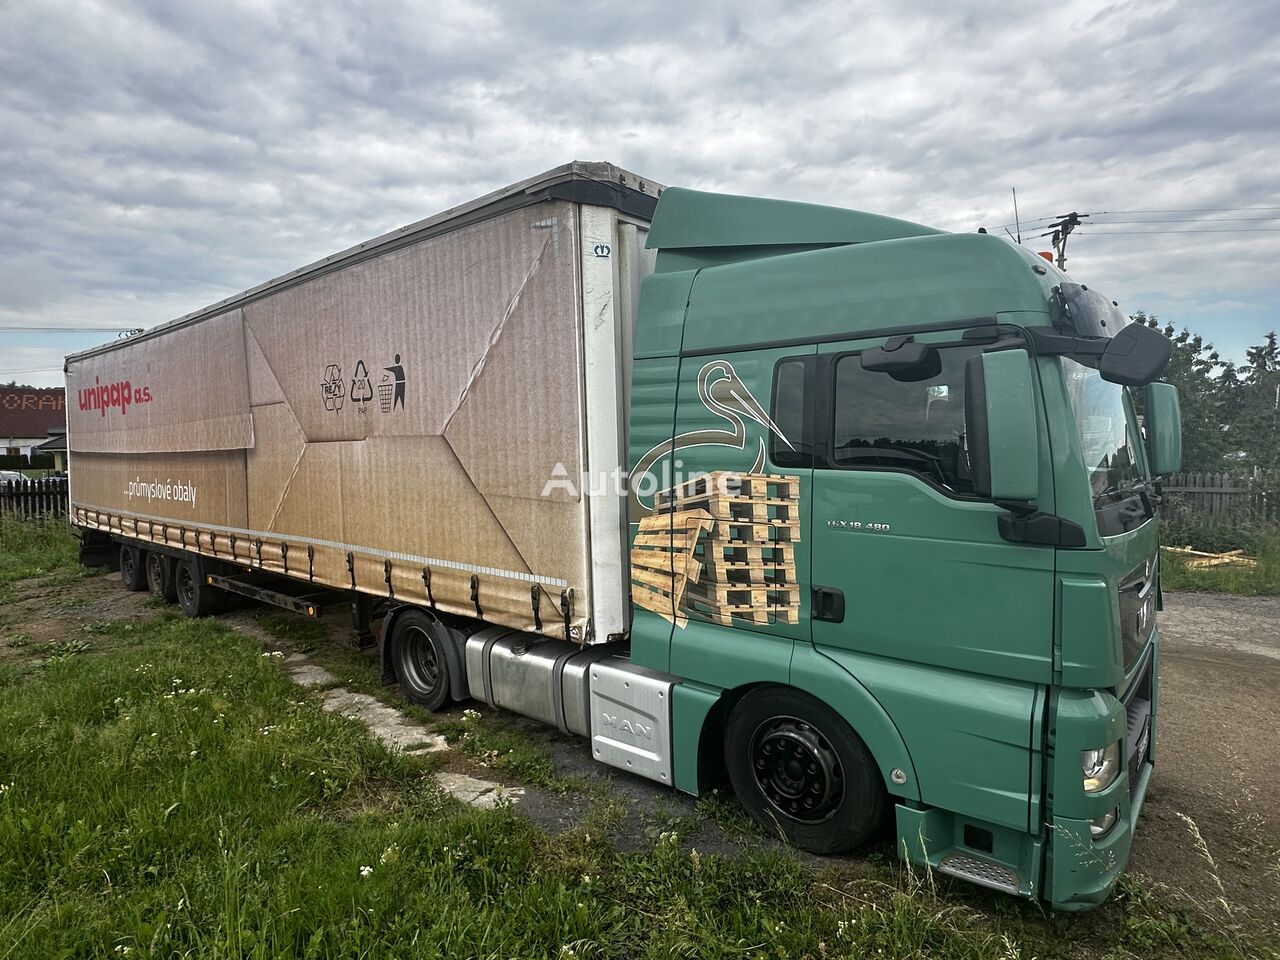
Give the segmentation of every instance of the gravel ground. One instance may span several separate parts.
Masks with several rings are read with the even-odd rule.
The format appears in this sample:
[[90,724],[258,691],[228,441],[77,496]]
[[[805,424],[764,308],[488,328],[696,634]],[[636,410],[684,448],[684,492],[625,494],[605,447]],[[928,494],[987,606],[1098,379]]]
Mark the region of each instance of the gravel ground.
[[1280,928],[1280,790],[1280,599],[1189,593],[1167,594],[1159,622],[1163,642],[1156,765],[1130,863],[1133,874],[1184,892],[1201,904],[1225,899],[1225,910],[1244,903],[1255,916],[1273,915],[1273,927]]

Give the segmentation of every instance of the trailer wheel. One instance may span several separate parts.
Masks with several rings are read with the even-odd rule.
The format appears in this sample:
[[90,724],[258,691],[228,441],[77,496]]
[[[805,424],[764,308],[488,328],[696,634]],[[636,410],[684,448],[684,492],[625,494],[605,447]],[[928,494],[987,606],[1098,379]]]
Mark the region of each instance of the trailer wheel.
[[867,840],[876,830],[884,814],[886,799],[883,781],[872,756],[856,733],[834,710],[814,698],[794,690],[772,687],[751,692],[735,707],[726,727],[726,764],[735,793],[750,815],[769,833],[781,833],[790,843],[813,854],[847,853]]
[[167,556],[154,552],[148,552],[145,559],[146,581],[151,593],[155,596],[163,598],[167,603],[173,603],[178,599],[173,574],[173,564]]
[[129,544],[122,544],[120,548],[120,556],[119,563],[122,585],[129,591],[141,591],[149,588],[145,570],[145,560],[146,554],[137,547]]
[[391,658],[400,687],[410,701],[432,711],[437,710],[447,699],[450,689],[450,664],[440,626],[437,621],[418,610],[410,610],[401,614],[393,624],[391,638]]
[[222,592],[206,582],[202,563],[196,558],[184,558],[176,563],[173,569],[174,584],[178,602],[185,615],[191,618],[210,616],[218,612],[221,607]]

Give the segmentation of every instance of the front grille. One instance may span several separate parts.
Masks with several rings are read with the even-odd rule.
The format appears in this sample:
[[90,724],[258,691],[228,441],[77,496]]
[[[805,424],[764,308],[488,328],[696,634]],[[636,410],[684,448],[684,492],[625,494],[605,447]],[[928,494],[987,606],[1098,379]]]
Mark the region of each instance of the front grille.
[[1154,651],[1148,650],[1144,661],[1135,677],[1123,694],[1122,701],[1126,707],[1127,725],[1125,744],[1126,765],[1130,794],[1132,795],[1139,774],[1150,753],[1151,720],[1154,674]]

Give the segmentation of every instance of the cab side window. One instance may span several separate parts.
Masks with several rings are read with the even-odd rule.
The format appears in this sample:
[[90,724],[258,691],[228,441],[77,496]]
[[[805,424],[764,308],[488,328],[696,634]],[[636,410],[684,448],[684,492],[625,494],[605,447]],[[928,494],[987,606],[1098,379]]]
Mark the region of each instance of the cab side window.
[[930,379],[912,382],[897,381],[888,373],[863,370],[859,354],[846,355],[835,361],[830,466],[836,468],[908,471],[949,492],[972,496],[974,489],[968,461],[964,408],[964,363],[983,349],[978,345],[940,347],[941,371]]
[[814,451],[812,409],[814,366],[814,357],[808,356],[781,359],[775,366],[770,416],[778,431],[771,431],[769,455],[773,463],[780,467],[802,468],[812,466]]

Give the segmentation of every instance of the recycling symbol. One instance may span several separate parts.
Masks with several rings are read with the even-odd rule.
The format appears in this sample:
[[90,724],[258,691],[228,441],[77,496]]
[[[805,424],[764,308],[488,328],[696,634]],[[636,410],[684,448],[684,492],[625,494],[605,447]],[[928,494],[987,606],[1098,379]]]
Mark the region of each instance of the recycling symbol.
[[324,405],[326,409],[335,413],[341,410],[345,395],[344,384],[340,367],[336,364],[329,364],[326,368],[325,375],[321,385]]
[[351,403],[359,405],[355,408],[362,414],[366,411],[368,402],[373,398],[373,388],[364,360],[358,360],[351,384],[350,395]]

